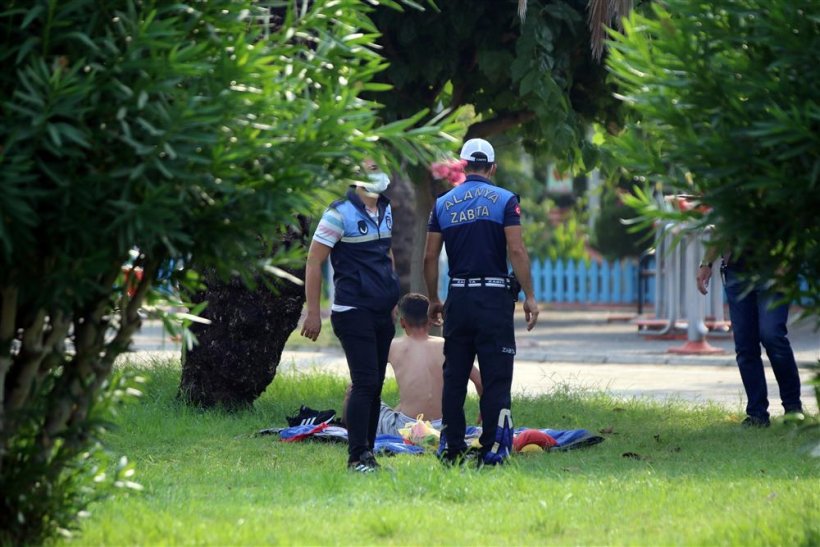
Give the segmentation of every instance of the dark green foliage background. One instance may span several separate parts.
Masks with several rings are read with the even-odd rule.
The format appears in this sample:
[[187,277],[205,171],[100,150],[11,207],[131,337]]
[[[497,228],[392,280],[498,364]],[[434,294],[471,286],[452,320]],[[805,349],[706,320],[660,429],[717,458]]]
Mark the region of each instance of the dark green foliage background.
[[788,301],[801,300],[808,313],[820,315],[820,223],[816,220],[820,204],[820,71],[820,4],[810,0],[722,0],[714,2],[673,0],[653,5],[652,15],[633,15],[624,35],[615,34],[608,63],[617,81],[619,95],[632,117],[626,131],[610,143],[617,163],[635,177],[646,177],[653,190],[694,195],[711,210],[668,211],[658,204],[650,191],[641,192],[629,202],[642,212],[647,225],[658,217],[687,221],[695,231],[714,223],[717,229],[713,242],[720,249],[742,254],[761,279],[775,278]]
[[[429,161],[450,138],[438,125],[424,125],[422,113],[382,126],[376,103],[360,96],[386,90],[372,80],[385,64],[371,46],[377,32],[367,15],[372,6],[354,0],[318,1],[298,17],[284,10],[264,27],[259,6],[249,0],[172,3],[155,0],[5,1],[0,16],[0,238],[0,393],[4,393],[0,429],[0,543],[37,543],[75,525],[74,514],[121,471],[111,466],[105,482],[91,482],[105,467],[89,472],[88,454],[95,454],[115,357],[125,350],[140,321],[138,313],[162,264],[181,258],[188,268],[173,275],[186,286],[195,286],[197,276],[191,265],[249,279],[260,267],[260,241],[273,242],[298,213],[315,213],[322,207],[316,197],[322,188],[352,176],[365,154],[384,161],[386,148],[400,151],[408,162]],[[121,267],[137,247],[136,265],[144,268],[145,279],[133,294],[123,290]],[[282,267],[295,257],[277,253],[272,263]]]

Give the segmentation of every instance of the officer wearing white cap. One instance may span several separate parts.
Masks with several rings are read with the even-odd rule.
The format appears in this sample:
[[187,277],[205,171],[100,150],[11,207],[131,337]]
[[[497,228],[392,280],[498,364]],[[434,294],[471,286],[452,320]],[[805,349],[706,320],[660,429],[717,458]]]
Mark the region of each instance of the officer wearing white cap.
[[[496,430],[499,416],[509,415],[514,355],[516,351],[513,318],[518,287],[508,275],[507,258],[525,295],[523,306],[528,331],[535,326],[539,311],[534,295],[528,254],[523,242],[520,221],[520,206],[516,194],[493,184],[491,180],[496,170],[494,148],[484,139],[471,139],[464,143],[460,156],[465,162],[466,181],[438,197],[430,215],[424,259],[424,275],[430,301],[429,316],[440,325],[443,316],[444,353],[443,426],[439,455],[444,463],[456,463],[466,454],[464,404],[470,370],[477,355],[484,392],[480,401],[483,429],[481,437],[481,462],[490,464],[501,463],[504,458],[491,452],[497,445]],[[447,301],[443,306],[438,295],[438,260],[443,245],[446,249],[450,277]],[[511,447],[502,447],[506,454]]]

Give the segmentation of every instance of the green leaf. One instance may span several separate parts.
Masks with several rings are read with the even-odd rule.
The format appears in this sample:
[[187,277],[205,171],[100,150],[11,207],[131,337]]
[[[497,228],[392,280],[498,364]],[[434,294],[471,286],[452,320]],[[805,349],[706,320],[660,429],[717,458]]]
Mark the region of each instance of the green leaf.
[[67,38],[72,38],[78,40],[84,44],[90,49],[96,52],[99,51],[99,47],[90,39],[88,35],[82,32],[77,31],[75,32],[71,32],[66,35]]
[[60,136],[60,133],[56,125],[51,123],[46,123],[46,129],[52,141],[56,147],[61,148],[62,146],[62,140]]
[[66,123],[55,123],[54,126],[69,140],[70,140],[84,148],[91,148],[91,145],[83,133],[76,128]]
[[36,19],[44,12],[44,6],[41,4],[39,4],[29,9],[20,26],[21,29],[25,29]]
[[19,49],[15,60],[15,64],[20,65],[21,63],[35,47],[39,46],[41,42],[40,36],[30,36],[24,41]]

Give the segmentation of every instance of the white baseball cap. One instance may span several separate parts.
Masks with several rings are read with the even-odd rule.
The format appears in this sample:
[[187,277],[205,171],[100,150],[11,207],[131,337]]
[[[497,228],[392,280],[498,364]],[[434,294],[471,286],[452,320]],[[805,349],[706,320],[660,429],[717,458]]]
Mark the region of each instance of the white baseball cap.
[[472,162],[479,162],[494,163],[494,150],[491,144],[485,140],[478,138],[474,138],[465,142],[460,153],[460,158]]

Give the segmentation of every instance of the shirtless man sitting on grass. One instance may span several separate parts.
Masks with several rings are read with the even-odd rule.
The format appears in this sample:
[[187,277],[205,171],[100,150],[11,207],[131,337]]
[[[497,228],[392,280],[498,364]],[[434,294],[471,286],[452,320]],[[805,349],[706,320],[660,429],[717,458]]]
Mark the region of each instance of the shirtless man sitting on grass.
[[[444,338],[429,335],[430,324],[427,313],[429,302],[425,296],[417,293],[408,293],[399,302],[400,323],[406,335],[400,338],[393,338],[389,352],[388,361],[394,372],[399,391],[399,403],[394,409],[382,401],[381,405],[377,435],[387,434],[398,435],[398,430],[415,421],[418,414],[423,414],[425,420],[430,420],[435,427],[439,427],[442,414],[442,397],[444,353]],[[478,369],[474,365],[469,376],[480,398],[482,391],[482,385]],[[345,408],[350,388],[348,387],[343,408]]]

